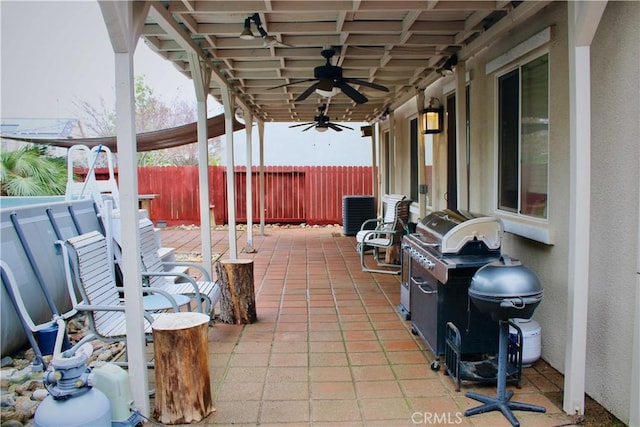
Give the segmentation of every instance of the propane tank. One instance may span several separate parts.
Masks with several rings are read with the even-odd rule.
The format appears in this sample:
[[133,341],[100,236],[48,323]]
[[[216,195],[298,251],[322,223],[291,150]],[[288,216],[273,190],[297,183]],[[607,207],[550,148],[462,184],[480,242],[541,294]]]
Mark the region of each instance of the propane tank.
[[34,422],[36,427],[83,427],[87,426],[102,427],[111,427],[111,405],[109,399],[100,391],[88,385],[89,370],[86,364],[89,356],[83,352],[78,352],[68,358],[64,353],[59,357],[52,360],[53,371],[47,371],[43,377],[43,382],[50,395],[39,405],[35,413]]

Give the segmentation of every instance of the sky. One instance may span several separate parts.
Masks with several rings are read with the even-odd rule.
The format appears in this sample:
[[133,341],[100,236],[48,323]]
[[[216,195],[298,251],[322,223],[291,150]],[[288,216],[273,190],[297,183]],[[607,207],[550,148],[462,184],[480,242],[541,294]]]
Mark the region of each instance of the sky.
[[[114,82],[115,76],[113,52],[97,1],[89,0],[65,1],[0,1],[0,117],[5,118],[77,118],[81,111],[75,104],[82,100],[98,108],[102,99],[109,105],[114,105]],[[369,166],[371,162],[371,139],[361,137],[359,128],[363,123],[346,123],[353,131],[318,133],[314,129],[302,133],[303,127],[288,129],[289,124],[267,123],[265,127],[265,165],[315,165],[338,164],[352,166]],[[175,68],[172,64],[155,53],[140,39],[134,55],[134,75],[145,75],[145,82],[153,89],[154,93],[168,103],[178,100],[184,100],[195,105],[195,94],[192,82]],[[238,165],[246,160],[245,131],[234,134],[234,156]],[[210,97],[208,103],[209,117],[222,112],[221,106]],[[258,136],[255,127],[253,133],[253,164],[258,162],[257,142]]]

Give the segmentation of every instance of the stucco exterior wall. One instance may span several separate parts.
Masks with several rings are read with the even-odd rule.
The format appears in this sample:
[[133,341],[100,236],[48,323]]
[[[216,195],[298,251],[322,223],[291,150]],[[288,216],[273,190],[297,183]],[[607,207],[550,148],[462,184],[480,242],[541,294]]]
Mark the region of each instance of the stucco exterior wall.
[[[545,243],[513,233],[506,233],[503,242],[503,252],[520,259],[538,275],[544,287],[544,299],[533,316],[542,326],[542,358],[564,374],[566,353],[569,262],[570,116],[568,29],[567,3],[557,2],[549,5],[532,19],[486,49],[466,61],[470,90],[470,211],[498,217],[513,224],[541,232],[550,240]],[[591,229],[582,231],[591,235],[590,271],[589,296],[586,362],[586,393],[628,424],[634,308],[637,276],[640,163],[640,29],[640,2],[608,2],[591,48],[592,66],[592,172],[591,176],[592,194]],[[543,220],[521,218],[497,210],[497,189],[496,73],[485,74],[486,64],[547,28],[551,30],[550,41],[527,55],[545,52],[549,54],[549,104],[550,108],[548,218]],[[396,139],[402,160],[398,172],[401,176],[397,192],[408,192],[410,187],[409,118],[416,114],[415,98],[396,109]],[[434,137],[434,161],[433,210],[446,208],[442,193],[446,190],[446,133]],[[438,79],[425,90],[425,99],[436,95],[443,103],[455,77]],[[513,64],[507,63],[499,72]]]
[[[566,7],[562,2],[546,8],[529,24],[514,31],[511,35],[467,62],[467,69],[471,70],[474,77],[471,84],[471,123],[472,147],[471,173],[471,210],[491,215],[526,226],[548,230],[554,235],[554,245],[546,244],[506,232],[502,247],[503,252],[520,259],[538,275],[544,287],[544,299],[533,316],[542,326],[542,357],[554,367],[563,373],[564,367],[567,314],[568,241],[569,181],[569,127],[567,40]],[[549,175],[548,220],[527,220],[497,210],[496,182],[497,178],[496,85],[496,73],[485,75],[485,67],[487,63],[547,28],[551,26],[551,41],[530,54],[549,52],[550,82]],[[513,64],[505,64],[506,69]]]
[[591,235],[589,299],[586,363],[587,367],[586,392],[626,423],[629,419],[631,358],[633,337],[634,299],[636,288],[636,259],[638,252],[640,141],[640,2],[608,2],[591,47],[592,150],[591,157]]

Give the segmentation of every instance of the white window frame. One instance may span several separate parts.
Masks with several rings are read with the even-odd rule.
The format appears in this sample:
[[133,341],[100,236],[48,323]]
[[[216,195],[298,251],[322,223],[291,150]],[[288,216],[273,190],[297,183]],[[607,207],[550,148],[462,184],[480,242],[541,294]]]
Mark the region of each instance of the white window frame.
[[[550,158],[547,159],[546,215],[544,218],[520,213],[522,199],[521,195],[522,185],[522,166],[521,133],[522,123],[520,119],[518,125],[518,204],[515,212],[499,208],[500,168],[500,142],[499,138],[500,130],[500,124],[498,123],[500,115],[499,81],[501,77],[515,70],[521,70],[522,67],[546,55],[550,59],[550,54],[547,48],[536,52],[521,58],[509,67],[499,71],[495,75],[495,92],[494,97],[495,101],[495,151],[495,164],[494,199],[493,204],[495,211],[503,215],[526,220],[545,224],[549,223],[550,184],[549,180],[550,172],[549,166],[551,162]],[[548,101],[547,110],[550,116],[551,106],[550,85],[551,74],[549,71],[547,83],[547,97]],[[519,94],[518,117],[522,120],[522,91]],[[550,154],[550,127],[547,136],[547,147],[548,157]],[[549,117],[549,128],[551,125],[551,117]],[[519,78],[523,77],[520,71]]]

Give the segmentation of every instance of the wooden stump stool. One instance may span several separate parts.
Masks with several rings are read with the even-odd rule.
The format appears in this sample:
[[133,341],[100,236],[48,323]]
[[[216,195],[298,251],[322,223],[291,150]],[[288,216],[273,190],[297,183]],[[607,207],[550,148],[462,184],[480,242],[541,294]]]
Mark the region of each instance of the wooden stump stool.
[[257,318],[255,299],[253,268],[253,261],[245,259],[237,259],[235,260],[223,260],[215,263],[216,271],[221,288],[220,309],[221,313],[220,317],[223,322],[231,324],[246,324],[255,322]]
[[200,421],[214,410],[213,406],[208,361],[208,329],[209,315],[193,312],[182,312],[178,313],[167,313],[152,324],[154,344],[156,390],[155,395],[154,417],[162,424],[182,424]]

